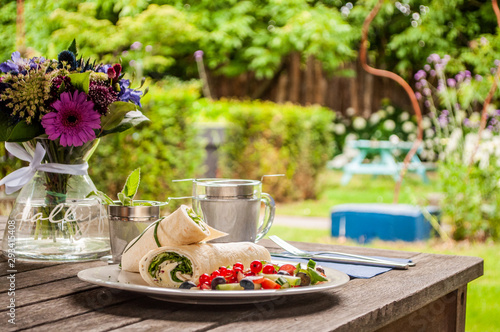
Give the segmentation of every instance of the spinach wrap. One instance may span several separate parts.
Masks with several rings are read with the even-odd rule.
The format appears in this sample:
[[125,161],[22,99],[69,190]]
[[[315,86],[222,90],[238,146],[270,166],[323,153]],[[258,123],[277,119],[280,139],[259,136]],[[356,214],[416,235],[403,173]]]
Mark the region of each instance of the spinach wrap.
[[269,252],[266,248],[251,242],[234,242],[232,243],[203,243],[179,246],[166,246],[152,250],[145,255],[139,262],[139,268],[141,276],[149,285],[163,287],[178,288],[182,282],[189,280],[197,284],[200,275],[204,273],[210,273],[222,266],[230,266],[237,262],[241,262],[244,266],[248,267],[253,260],[261,260],[270,261],[271,259]]
[[139,260],[147,253],[152,250],[161,246],[194,244],[203,241],[208,241],[223,236],[227,234],[214,229],[206,224],[200,217],[195,214],[191,208],[185,205],[181,205],[178,209],[159,222],[158,227],[150,227],[147,231],[130,242],[125,249],[122,255],[121,266],[124,271],[135,272],[139,272]]

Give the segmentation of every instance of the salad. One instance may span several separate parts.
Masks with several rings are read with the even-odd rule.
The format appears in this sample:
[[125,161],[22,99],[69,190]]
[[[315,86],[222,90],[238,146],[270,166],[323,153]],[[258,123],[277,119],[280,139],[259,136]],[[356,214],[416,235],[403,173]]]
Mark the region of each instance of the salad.
[[236,263],[231,266],[222,266],[210,274],[205,273],[200,276],[197,284],[192,281],[185,281],[180,285],[179,289],[204,290],[247,290],[270,289],[282,289],[315,285],[329,281],[323,268],[317,265],[315,261],[309,260],[306,268],[302,268],[300,262],[296,265],[290,264],[284,264],[280,265],[264,261],[256,260],[251,262],[250,266],[246,268],[240,263]]

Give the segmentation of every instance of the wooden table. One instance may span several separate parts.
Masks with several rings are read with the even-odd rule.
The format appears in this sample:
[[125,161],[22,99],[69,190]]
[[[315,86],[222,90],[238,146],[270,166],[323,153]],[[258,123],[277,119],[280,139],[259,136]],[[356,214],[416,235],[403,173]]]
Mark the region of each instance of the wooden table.
[[[345,252],[413,259],[418,265],[405,271],[393,270],[370,279],[353,279],[340,288],[318,293],[277,298],[269,302],[243,305],[193,305],[164,302],[133,293],[105,288],[81,281],[76,277],[77,271],[106,264],[100,261],[76,263],[26,263],[16,262],[15,285],[15,326],[8,323],[7,306],[10,302],[7,261],[0,261],[2,279],[0,293],[0,331],[24,329],[36,331],[128,330],[191,331],[282,331],[299,329],[321,331],[464,331],[467,284],[483,274],[483,262],[482,258],[426,254],[421,253],[304,243],[294,243],[299,247],[306,249],[332,249]],[[277,247],[267,239],[260,242],[272,251],[278,251]],[[5,222],[5,217],[0,220],[2,235]]]
[[[396,181],[399,179],[402,163],[398,163],[393,155],[397,149],[404,154],[408,153],[413,146],[413,142],[405,142],[393,143],[389,141],[351,140],[347,143],[349,148],[359,150],[359,154],[350,162],[343,167],[343,176],[341,180],[341,185],[347,185],[354,174],[389,175],[393,177]],[[428,180],[426,173],[427,169],[422,163],[416,152],[409,163],[408,171],[417,173],[422,179],[426,184]],[[381,157],[379,161],[372,160],[371,162],[363,163],[368,155]]]

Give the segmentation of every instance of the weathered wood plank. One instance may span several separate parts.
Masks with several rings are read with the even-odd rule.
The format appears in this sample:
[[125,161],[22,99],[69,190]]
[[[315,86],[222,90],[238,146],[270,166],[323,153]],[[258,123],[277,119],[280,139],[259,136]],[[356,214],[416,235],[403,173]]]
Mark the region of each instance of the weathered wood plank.
[[[98,288],[51,300],[16,308],[15,314],[16,322],[15,329],[25,329],[39,326],[48,323],[94,311],[98,311],[110,306],[138,297],[139,295],[133,293],[103,288]],[[13,327],[5,320],[0,320],[0,330],[8,329],[13,331]],[[139,310],[136,306],[134,310]]]
[[[36,303],[49,300],[99,287],[99,286],[82,281],[76,277],[55,281],[21,289],[15,289],[15,301],[16,307],[18,307]],[[8,303],[11,297],[8,291],[4,293],[0,294],[0,303]],[[0,311],[6,311],[7,307],[0,307]]]
[[[62,264],[40,268],[35,270],[18,273],[15,274],[16,284],[16,289],[20,289],[31,286],[38,285],[57,280],[67,279],[67,278],[76,276],[77,273],[82,270],[93,267],[105,265],[105,263],[100,261],[91,261],[93,262],[71,263]],[[9,287],[8,283],[4,284],[0,284],[0,293],[7,291]]]
[[[15,266],[14,270],[18,273],[35,270],[40,268],[49,267],[61,264],[62,263],[52,262],[29,262],[16,260]],[[0,276],[5,276],[9,274],[8,270],[12,270],[9,266],[7,261],[2,261],[4,262],[0,262]]]
[[464,325],[461,329],[457,324],[457,320],[460,314],[457,311],[457,306],[460,302],[459,291],[457,290],[446,295],[408,315],[378,330],[378,332],[404,331],[407,332],[432,331],[449,332],[464,331]]
[[[33,331],[42,329],[49,331],[73,330],[88,331],[108,331],[114,329],[125,329],[145,319],[160,317],[170,320],[177,315],[179,311],[187,309],[187,305],[169,303],[152,299],[147,297],[142,297],[127,301],[119,304],[104,308],[96,312],[91,312],[76,316],[71,317],[54,322],[48,323],[33,329]],[[168,330],[169,326],[173,330],[180,331],[184,330],[183,328],[165,321],[161,330]],[[197,324],[188,324],[193,328]]]

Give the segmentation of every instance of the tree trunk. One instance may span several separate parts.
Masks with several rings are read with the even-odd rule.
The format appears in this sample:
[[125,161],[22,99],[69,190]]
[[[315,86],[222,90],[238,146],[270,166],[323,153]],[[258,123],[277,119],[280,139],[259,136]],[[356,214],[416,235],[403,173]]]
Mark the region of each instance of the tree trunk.
[[298,103],[300,100],[300,90],[301,86],[300,77],[301,76],[300,69],[300,54],[295,52],[290,55],[289,76],[290,87],[289,88],[289,101],[293,103]]

